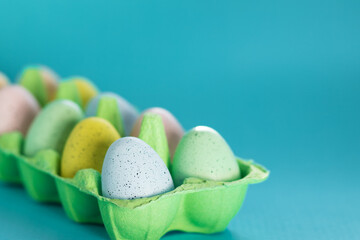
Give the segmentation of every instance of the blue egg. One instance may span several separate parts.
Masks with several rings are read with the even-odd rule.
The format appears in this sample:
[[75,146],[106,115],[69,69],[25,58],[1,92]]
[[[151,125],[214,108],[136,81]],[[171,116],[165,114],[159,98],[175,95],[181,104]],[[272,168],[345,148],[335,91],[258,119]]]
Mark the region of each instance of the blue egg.
[[143,141],[134,137],[125,137],[116,141],[111,145],[106,154],[102,169],[102,195],[108,198],[125,199],[133,199],[149,197],[168,192],[174,189],[173,181],[169,171],[165,164],[158,154],[147,144]]

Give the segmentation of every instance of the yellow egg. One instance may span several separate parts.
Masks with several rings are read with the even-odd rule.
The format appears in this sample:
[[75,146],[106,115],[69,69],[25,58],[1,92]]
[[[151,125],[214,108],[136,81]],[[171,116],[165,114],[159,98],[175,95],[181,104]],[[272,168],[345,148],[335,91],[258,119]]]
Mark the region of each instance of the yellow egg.
[[98,94],[98,91],[95,85],[89,80],[83,77],[71,77],[67,79],[62,81],[59,86],[56,95],[56,99],[66,99],[71,100],[78,104],[84,109],[86,109],[86,107],[89,101]]
[[91,168],[101,172],[103,162],[107,151],[111,144],[121,137],[120,136],[115,128],[107,121],[101,118],[96,117],[92,117],[83,120],[77,124],[71,133],[65,145],[61,162],[61,176],[68,178],[71,178],[75,176],[76,172],[82,169]]
[[96,88],[89,80],[82,78],[76,78],[75,81],[75,83],[80,93],[81,101],[82,99],[83,107],[85,108],[90,100],[98,94],[98,92]]

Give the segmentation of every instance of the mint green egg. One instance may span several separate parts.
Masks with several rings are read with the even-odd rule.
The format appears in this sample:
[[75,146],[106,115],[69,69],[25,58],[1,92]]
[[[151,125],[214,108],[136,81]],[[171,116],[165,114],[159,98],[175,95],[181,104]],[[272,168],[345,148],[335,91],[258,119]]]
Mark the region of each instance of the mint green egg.
[[25,140],[24,153],[27,156],[33,156],[41,150],[50,149],[54,150],[61,154],[63,150],[66,141],[73,128],[83,117],[83,113],[78,104],[68,100],[57,100],[47,105],[37,116],[31,125]]
[[184,135],[177,147],[174,157],[172,168],[172,175],[176,186],[181,185],[186,178],[193,177],[206,180],[221,181],[231,181],[239,179],[241,176],[239,167],[235,157],[232,151],[226,142],[221,136],[220,134],[211,128],[203,126],[199,126],[194,128]]

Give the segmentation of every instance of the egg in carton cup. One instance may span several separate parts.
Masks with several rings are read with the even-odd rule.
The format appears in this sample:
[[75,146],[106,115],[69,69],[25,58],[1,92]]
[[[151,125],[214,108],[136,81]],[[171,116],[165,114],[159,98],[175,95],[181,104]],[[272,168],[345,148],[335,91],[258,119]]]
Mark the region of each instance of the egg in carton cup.
[[[24,87],[17,85],[8,85],[0,89],[0,144],[4,149],[4,151],[0,151],[0,180],[5,182],[14,183],[20,183],[21,181],[17,165],[17,158],[20,156],[23,142],[22,137],[23,135],[27,134],[29,128],[33,120],[40,111],[40,105],[32,94]],[[6,138],[2,138],[1,135],[5,134],[10,133]]]
[[[60,88],[58,88],[58,82],[59,78],[57,74],[48,67],[41,65],[29,65],[22,70],[17,79],[17,84],[9,85],[9,81],[7,77],[0,72],[0,114],[1,118],[0,127],[0,135],[11,132],[15,133],[11,136],[19,141],[21,135],[26,136],[32,122],[43,107],[56,99],[63,99],[78,100],[78,106],[85,107],[88,101],[97,94],[97,89],[90,81],[82,77],[72,77],[60,83]],[[0,168],[0,180],[15,183],[20,183],[20,175],[17,167],[16,160],[20,153],[15,151],[9,146],[6,147],[12,151],[1,152],[0,159],[0,165],[8,166],[9,169],[13,169],[13,171],[6,171]],[[61,94],[65,90],[70,90],[68,95]],[[43,142],[47,142],[47,139],[39,137]],[[46,126],[46,122],[52,119],[43,121]],[[6,142],[2,144],[8,145]],[[55,129],[62,129],[60,128],[52,128]],[[14,160],[7,160],[8,159],[16,159]]]
[[[80,170],[73,179],[60,178],[56,173],[56,167],[60,158],[56,152],[50,150],[39,153],[34,159],[17,158],[24,184],[31,197],[38,201],[45,202],[61,202],[69,218],[79,223],[103,223],[112,239],[158,239],[167,232],[177,230],[188,232],[207,233],[222,232],[241,207],[249,184],[261,182],[267,178],[269,172],[260,166],[248,161],[237,159],[243,177],[239,180],[228,182],[207,181],[195,178],[187,178],[183,184],[172,191],[164,194],[148,198],[129,200],[110,199],[101,196],[101,176],[98,171],[91,169]],[[47,168],[52,166],[53,169]]]
[[26,66],[18,76],[18,83],[32,93],[40,105],[42,107],[51,101],[54,100],[58,85],[59,77],[53,70],[46,66],[37,64],[33,65]]
[[[266,169],[250,161],[246,161],[234,157],[229,147],[219,134],[211,129],[202,127],[193,129],[182,138],[173,159],[168,149],[167,134],[162,118],[153,114],[143,116],[139,138],[131,137],[120,138],[119,131],[111,121],[118,118],[104,110],[97,111],[109,121],[96,117],[82,118],[78,105],[61,100],[50,103],[34,121],[24,142],[20,133],[14,132],[3,134],[0,138],[1,172],[7,172],[8,176],[17,172],[27,191],[34,200],[42,202],[61,202],[69,218],[79,223],[103,223],[112,239],[158,239],[169,231],[178,230],[187,232],[212,233],[223,231],[241,207],[249,184],[263,182],[270,174]],[[55,127],[63,129],[61,138]],[[153,162],[150,166],[142,167],[141,164]],[[48,125],[44,119],[52,118]],[[67,114],[61,113],[62,108]],[[105,104],[98,104],[98,108]],[[51,111],[52,108],[59,111]],[[130,186],[129,183],[137,183]]]
[[80,76],[75,76],[64,79],[59,85],[55,96],[55,99],[65,99],[70,100],[78,104],[82,109],[86,109],[86,108],[88,104],[91,99],[98,95],[98,90],[97,88],[91,81],[84,77]]

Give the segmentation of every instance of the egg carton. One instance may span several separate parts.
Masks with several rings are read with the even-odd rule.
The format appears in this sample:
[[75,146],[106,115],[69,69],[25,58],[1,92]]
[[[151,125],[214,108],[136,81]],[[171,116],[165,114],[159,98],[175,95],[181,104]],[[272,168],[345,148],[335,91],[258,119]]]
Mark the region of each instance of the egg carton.
[[209,234],[223,231],[241,207],[249,184],[259,183],[267,179],[269,171],[251,161],[247,161],[237,158],[242,178],[231,182],[208,181],[195,178],[187,178],[183,184],[172,191],[154,197],[130,200],[110,199],[101,196],[101,175],[98,171],[91,169],[85,169],[78,171],[74,178],[70,179],[61,177],[57,174],[59,170],[60,156],[53,150],[41,150],[34,158],[27,158],[21,154],[23,140],[19,132],[2,135],[0,143],[0,181],[14,183],[22,183],[28,193],[35,201],[42,202],[61,203],[68,217],[72,220],[79,223],[95,223],[104,225],[111,239],[159,239],[168,232],[176,230],[187,232],[191,232]]

